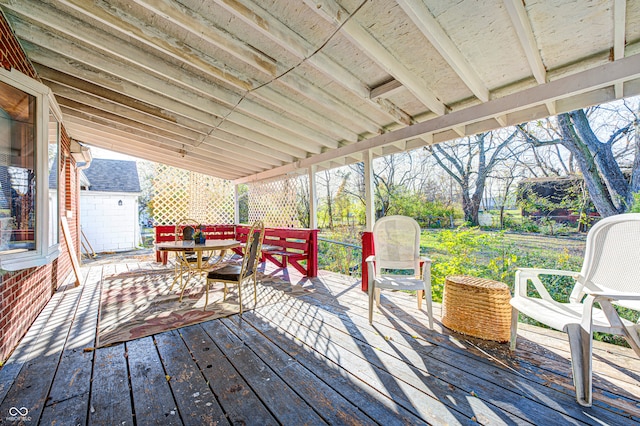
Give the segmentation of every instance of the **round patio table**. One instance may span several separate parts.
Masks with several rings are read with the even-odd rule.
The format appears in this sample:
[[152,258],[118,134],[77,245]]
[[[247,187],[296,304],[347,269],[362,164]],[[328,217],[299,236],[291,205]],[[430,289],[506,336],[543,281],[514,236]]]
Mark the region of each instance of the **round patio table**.
[[213,240],[206,240],[204,244],[196,244],[193,240],[184,241],[164,242],[156,244],[156,249],[159,251],[168,251],[182,253],[191,252],[195,252],[197,256],[197,270],[203,270],[202,260],[203,252],[208,251],[221,251],[220,258],[222,258],[227,250],[233,249],[241,246],[241,242],[236,240]]

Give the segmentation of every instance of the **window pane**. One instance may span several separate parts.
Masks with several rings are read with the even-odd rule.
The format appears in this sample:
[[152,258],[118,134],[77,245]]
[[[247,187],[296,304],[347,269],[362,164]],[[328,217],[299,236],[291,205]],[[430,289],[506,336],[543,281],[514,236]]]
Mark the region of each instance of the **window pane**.
[[59,186],[59,132],[60,126],[58,120],[50,111],[49,116],[49,130],[48,153],[49,199],[49,246],[59,243],[59,225],[58,221],[59,213],[59,194],[58,190]]
[[10,251],[35,250],[35,241],[34,236],[36,212],[35,206],[36,194],[35,157],[36,135],[36,97],[19,90],[0,81],[0,253]]

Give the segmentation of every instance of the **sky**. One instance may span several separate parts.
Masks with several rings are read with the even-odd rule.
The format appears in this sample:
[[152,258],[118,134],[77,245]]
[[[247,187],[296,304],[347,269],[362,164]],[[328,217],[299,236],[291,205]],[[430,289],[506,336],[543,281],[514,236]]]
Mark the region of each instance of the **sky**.
[[129,156],[129,155],[117,153],[113,151],[108,150],[101,148],[90,146],[91,153],[93,158],[106,159],[136,161],[140,158]]

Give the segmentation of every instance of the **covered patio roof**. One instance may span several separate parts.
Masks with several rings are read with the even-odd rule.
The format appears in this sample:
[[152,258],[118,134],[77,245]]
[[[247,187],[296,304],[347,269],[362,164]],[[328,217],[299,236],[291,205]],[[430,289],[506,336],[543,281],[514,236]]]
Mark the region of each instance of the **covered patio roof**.
[[65,128],[72,138],[87,144],[231,180],[240,183],[280,175],[314,165],[323,169],[362,160],[362,152],[372,150],[375,157],[555,114],[640,93],[640,2],[620,0],[500,0],[443,2],[439,0],[307,0],[298,3],[285,0],[0,0],[2,8],[42,81],[52,89],[64,115]]

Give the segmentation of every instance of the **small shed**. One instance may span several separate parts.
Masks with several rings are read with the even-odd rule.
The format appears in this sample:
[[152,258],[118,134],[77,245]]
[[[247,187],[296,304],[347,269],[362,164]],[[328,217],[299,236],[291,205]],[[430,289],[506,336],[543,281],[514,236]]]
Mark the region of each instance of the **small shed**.
[[140,238],[138,198],[141,192],[136,162],[123,160],[93,159],[89,167],[83,171],[86,180],[81,178],[80,205],[82,231],[93,248],[95,252],[113,252],[131,250],[137,248]]
[[568,206],[570,204],[580,204],[579,200],[584,194],[581,188],[584,182],[582,177],[578,176],[564,176],[560,177],[553,177],[533,178],[523,179],[518,186],[518,200],[527,200],[531,195],[546,200],[549,206],[547,209],[543,208],[535,211],[527,211],[524,207],[522,210],[522,215],[531,217],[534,219],[539,219],[544,217],[561,222],[575,224],[579,219],[579,213],[584,213],[590,216],[599,216],[590,200],[586,200],[582,212],[577,212]]

